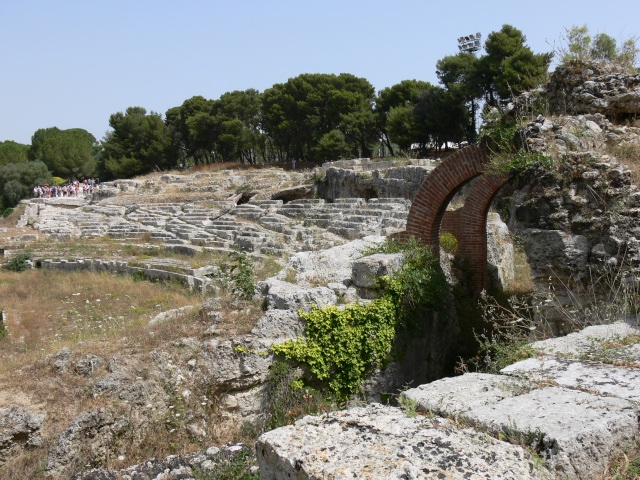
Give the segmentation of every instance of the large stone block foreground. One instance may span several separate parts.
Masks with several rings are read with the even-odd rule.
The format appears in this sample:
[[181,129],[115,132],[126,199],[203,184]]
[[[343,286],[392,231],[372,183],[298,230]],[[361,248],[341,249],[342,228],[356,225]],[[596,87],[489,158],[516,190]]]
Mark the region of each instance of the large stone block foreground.
[[450,421],[444,418],[420,416],[410,419],[402,409],[378,404],[325,414],[318,417],[306,417],[294,425],[274,430],[261,436],[256,447],[262,480],[301,479],[416,479],[420,478],[477,480],[482,479],[536,479],[545,477],[532,473],[533,464],[522,447],[499,441],[475,430],[458,428]]
[[[583,480],[600,478],[613,457],[636,442],[640,433],[640,326],[637,318],[607,326],[591,327],[565,338],[533,343],[539,356],[509,366],[498,375],[470,373],[457,377],[443,379],[406,391],[403,395],[415,403],[419,416],[411,418],[401,409],[375,404],[315,417],[306,417],[295,424],[266,433],[258,440],[257,451],[262,477],[267,480],[284,479],[411,479],[424,478],[453,479],[522,479],[543,478]],[[544,467],[535,469],[541,462],[536,459],[544,460]]]

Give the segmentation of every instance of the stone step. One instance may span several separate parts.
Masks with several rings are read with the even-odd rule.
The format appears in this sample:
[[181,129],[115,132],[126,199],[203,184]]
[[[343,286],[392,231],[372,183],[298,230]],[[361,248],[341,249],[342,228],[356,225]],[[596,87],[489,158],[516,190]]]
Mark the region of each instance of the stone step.
[[325,204],[325,200],[323,199],[298,199],[290,201],[286,204],[282,205],[285,207],[287,206],[298,205],[308,206],[311,205],[320,205]]
[[344,479],[348,478],[385,479],[502,479],[533,480],[542,478],[534,468],[533,463],[522,447],[497,440],[469,429],[456,429],[453,423],[445,419],[420,416],[410,419],[402,409],[373,403],[368,405],[316,416],[308,416],[292,425],[267,432],[258,439],[256,449],[261,478],[276,479]]
[[357,227],[347,227],[333,226],[333,225],[328,227],[329,231],[350,240],[356,239],[361,236],[361,229]]
[[205,227],[206,232],[216,237],[224,239],[233,240],[237,231],[237,229],[224,229]]
[[175,235],[168,232],[153,232],[150,237],[151,240],[155,240],[166,241],[170,239],[175,239],[176,237]]
[[385,218],[381,220],[381,226],[385,228],[393,228],[402,229],[406,228],[406,220],[390,218]]
[[377,205],[381,209],[384,205],[393,206],[397,206],[395,205],[401,206],[410,207],[412,201],[402,198],[373,198],[368,201],[368,205]]
[[363,205],[367,202],[362,198],[339,198],[334,200],[334,205],[346,204],[355,205]]
[[275,207],[283,205],[283,201],[281,200],[258,200],[250,199],[248,203],[248,204],[252,205],[256,205],[260,207]]

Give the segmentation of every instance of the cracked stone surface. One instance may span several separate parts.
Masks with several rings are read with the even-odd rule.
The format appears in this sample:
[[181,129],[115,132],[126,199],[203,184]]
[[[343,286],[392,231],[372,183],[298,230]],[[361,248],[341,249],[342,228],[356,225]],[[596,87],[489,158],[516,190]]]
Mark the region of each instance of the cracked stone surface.
[[262,480],[298,479],[309,479],[428,479],[476,480],[485,479],[545,479],[544,472],[532,472],[532,462],[523,448],[496,440],[489,436],[470,429],[458,429],[449,420],[419,416],[410,419],[402,409],[376,404],[314,417],[308,416],[292,425],[268,432],[260,437],[256,447]]
[[610,460],[610,453],[623,446],[631,444],[639,431],[638,426],[639,412],[631,402],[613,397],[599,397],[585,392],[557,387],[534,389],[528,393],[471,409],[465,414],[469,419],[490,429],[499,431],[506,435],[515,437],[539,450],[558,478],[592,479],[603,472]]
[[508,375],[517,375],[535,381],[551,381],[560,386],[577,389],[584,389],[602,395],[617,397],[640,404],[640,369],[634,368],[624,368],[610,365],[590,363],[578,360],[547,358],[530,358],[504,368],[501,372]]

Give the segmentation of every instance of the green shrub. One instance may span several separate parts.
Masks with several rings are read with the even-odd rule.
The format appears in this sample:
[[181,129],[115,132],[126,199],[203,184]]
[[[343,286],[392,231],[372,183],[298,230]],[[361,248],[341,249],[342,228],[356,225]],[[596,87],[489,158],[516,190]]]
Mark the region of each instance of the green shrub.
[[374,366],[386,367],[390,347],[395,334],[397,310],[390,297],[386,296],[366,305],[352,304],[341,310],[337,307],[313,308],[309,313],[299,312],[307,327],[306,338],[299,337],[296,341],[289,340],[282,344],[271,346],[274,353],[305,364],[317,379],[327,383],[329,391],[339,399],[344,400],[348,395],[356,393],[362,380]]
[[2,214],[4,216],[2,217],[7,217],[13,213],[14,209],[12,208],[8,208],[4,210]]
[[30,252],[21,252],[10,259],[4,266],[5,269],[10,271],[19,272],[24,271],[30,268],[29,264],[27,263],[31,258]]
[[440,247],[446,252],[450,254],[454,254],[458,249],[458,242],[456,238],[452,233],[446,232],[440,236]]
[[311,177],[311,183],[316,184],[321,184],[325,185],[329,182],[327,178],[326,173],[319,171],[315,171]]
[[518,135],[518,125],[514,123],[504,123],[504,120],[499,120],[488,125],[482,130],[483,140],[490,152],[489,161],[485,167],[485,172],[491,174],[498,174],[502,173],[513,174],[517,174],[536,165],[540,165],[548,171],[557,164],[554,159],[539,152],[530,152],[523,149],[516,150],[515,145],[516,136]]
[[239,250],[234,250],[230,255],[231,263],[224,275],[225,282],[231,287],[231,291],[240,298],[245,300],[249,300],[253,298],[255,292],[254,275],[254,269],[252,264],[249,260],[246,252]]
[[270,368],[265,384],[264,396],[266,400],[268,416],[265,425],[265,430],[270,430],[291,424],[296,420],[306,415],[318,413],[329,410],[329,404],[318,391],[305,385],[301,377],[301,373],[298,369],[294,369],[287,363],[276,360]]
[[147,280],[147,279],[143,271],[141,270],[137,270],[133,275],[133,277],[132,277],[134,281],[143,281]]

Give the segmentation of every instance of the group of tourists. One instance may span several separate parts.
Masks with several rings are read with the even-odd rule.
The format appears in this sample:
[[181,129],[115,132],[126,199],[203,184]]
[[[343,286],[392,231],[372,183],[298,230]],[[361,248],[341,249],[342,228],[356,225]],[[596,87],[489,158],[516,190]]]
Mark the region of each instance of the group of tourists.
[[91,179],[86,179],[82,182],[77,180],[71,181],[64,185],[60,186],[55,185],[51,186],[47,184],[33,187],[34,198],[46,198],[82,196],[92,194],[99,185],[99,179]]

